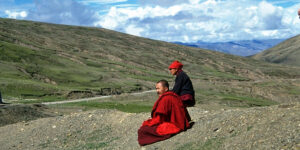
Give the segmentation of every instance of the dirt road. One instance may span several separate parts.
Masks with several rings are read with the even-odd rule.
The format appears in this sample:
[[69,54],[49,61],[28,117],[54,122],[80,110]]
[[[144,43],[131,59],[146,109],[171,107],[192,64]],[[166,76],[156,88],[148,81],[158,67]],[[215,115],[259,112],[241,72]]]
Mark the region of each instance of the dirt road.
[[[86,98],[71,100],[66,100],[54,102],[45,102],[41,104],[48,105],[60,104],[69,103],[80,102],[85,101],[89,101],[102,99],[109,98],[113,97],[113,95],[110,95],[106,96],[100,96],[96,97]],[[156,90],[148,90],[150,91],[146,91],[134,93],[130,93],[129,95],[138,95],[147,93],[156,92]]]

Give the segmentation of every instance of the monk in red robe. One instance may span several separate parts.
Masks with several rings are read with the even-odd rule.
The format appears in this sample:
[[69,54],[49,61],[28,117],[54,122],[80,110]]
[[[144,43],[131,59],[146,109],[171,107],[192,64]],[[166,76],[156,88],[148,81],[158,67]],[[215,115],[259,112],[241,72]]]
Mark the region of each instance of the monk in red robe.
[[149,120],[144,121],[142,125],[138,131],[138,141],[141,146],[153,143],[167,139],[176,134],[180,132],[185,130],[190,127],[190,125],[185,115],[185,108],[182,102],[180,97],[175,93],[169,90],[169,86],[167,80],[162,80],[156,83],[156,87],[157,93],[159,96],[158,100],[154,104],[151,115],[152,118],[148,119]]

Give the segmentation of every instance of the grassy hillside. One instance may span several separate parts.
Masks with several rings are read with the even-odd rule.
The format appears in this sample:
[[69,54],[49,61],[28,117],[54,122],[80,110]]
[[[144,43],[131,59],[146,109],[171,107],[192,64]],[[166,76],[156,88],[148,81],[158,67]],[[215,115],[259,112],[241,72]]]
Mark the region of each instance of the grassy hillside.
[[[291,93],[287,91],[297,91],[299,87],[300,68],[294,67],[289,67],[267,63],[246,58],[234,56],[212,51],[189,47],[133,36],[104,29],[96,28],[49,24],[36,22],[5,19],[0,19],[0,89],[4,98],[9,101],[18,100],[31,100],[54,101],[62,99],[69,99],[81,97],[88,97],[98,95],[118,94],[122,93],[153,89],[155,82],[161,79],[174,80],[167,68],[172,61],[179,60],[184,64],[184,69],[192,78],[197,94],[197,99],[204,103],[208,100],[217,100],[221,103],[229,103],[235,105],[241,101],[267,100],[280,101],[275,98],[288,97],[293,100],[298,97],[297,93]],[[295,79],[296,81],[285,82],[285,80]]]
[[296,66],[300,66],[300,35],[298,35],[283,42],[274,47],[264,51],[260,53],[253,56],[251,57],[258,60],[261,60],[274,63],[290,65]]

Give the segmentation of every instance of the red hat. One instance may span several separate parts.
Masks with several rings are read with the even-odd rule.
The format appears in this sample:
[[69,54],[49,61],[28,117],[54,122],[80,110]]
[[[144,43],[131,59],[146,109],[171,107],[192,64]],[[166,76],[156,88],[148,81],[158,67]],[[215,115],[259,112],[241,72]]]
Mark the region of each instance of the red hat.
[[175,60],[169,67],[169,69],[182,69],[183,65],[183,63],[182,65],[179,61]]

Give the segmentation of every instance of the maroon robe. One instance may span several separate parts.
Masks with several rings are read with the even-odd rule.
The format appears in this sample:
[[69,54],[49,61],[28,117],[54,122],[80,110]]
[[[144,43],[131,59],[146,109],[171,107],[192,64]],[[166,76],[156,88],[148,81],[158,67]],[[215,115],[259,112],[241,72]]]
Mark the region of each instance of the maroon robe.
[[184,107],[180,97],[172,91],[168,91],[159,97],[159,98],[155,103],[152,110],[151,116],[152,118],[145,121],[144,121],[142,125],[138,131],[138,141],[141,146],[145,145],[170,138],[173,135],[185,130],[190,127],[190,126],[187,119],[185,114],[186,110],[185,111],[186,108]]

